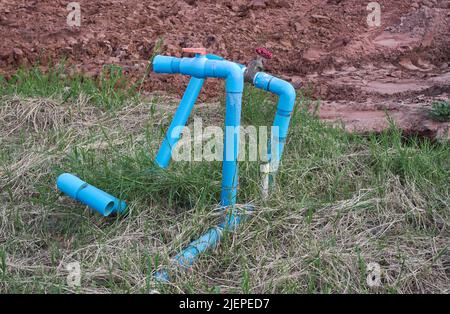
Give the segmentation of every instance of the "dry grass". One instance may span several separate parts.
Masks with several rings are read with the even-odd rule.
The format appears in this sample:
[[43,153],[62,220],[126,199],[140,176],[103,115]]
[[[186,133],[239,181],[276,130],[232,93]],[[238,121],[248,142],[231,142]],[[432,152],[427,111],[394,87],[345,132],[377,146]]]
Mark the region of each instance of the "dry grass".
[[[167,174],[144,173],[151,165],[151,156],[159,144],[170,117],[167,107],[154,106],[154,100],[108,112],[91,106],[82,95],[75,104],[64,104],[42,99],[2,98],[0,106],[0,129],[2,149],[0,157],[0,292],[66,292],[96,293],[129,292],[148,293],[156,289],[161,292],[327,293],[448,293],[450,285],[449,228],[449,147],[427,148],[388,142],[349,137],[339,130],[327,128],[311,118],[294,125],[284,163],[278,179],[278,189],[266,203],[258,196],[258,167],[247,163],[241,165],[241,201],[254,202],[255,213],[236,233],[228,235],[218,249],[202,256],[192,270],[178,274],[170,285],[158,285],[151,274],[160,265],[168,266],[168,259],[182,247],[220,220],[220,214],[214,210],[220,185],[217,164],[174,165]],[[121,218],[103,218],[58,193],[54,186],[56,175],[62,170],[74,172],[90,182],[113,193],[124,192],[130,207],[128,216]],[[66,264],[75,261],[81,262],[82,282],[80,287],[70,287],[66,282]],[[371,262],[379,263],[382,270],[380,288],[367,286],[367,265]]]

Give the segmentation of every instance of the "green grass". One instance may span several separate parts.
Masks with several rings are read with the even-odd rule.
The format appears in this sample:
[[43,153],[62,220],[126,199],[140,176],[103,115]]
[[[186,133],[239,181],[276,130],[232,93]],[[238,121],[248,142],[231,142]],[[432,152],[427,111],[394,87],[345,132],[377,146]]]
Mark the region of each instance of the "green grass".
[[109,109],[122,106],[125,102],[136,101],[137,94],[135,86],[129,86],[123,72],[121,67],[113,65],[105,65],[97,79],[91,78],[79,74],[69,75],[64,60],[53,66],[51,64],[45,72],[37,65],[30,69],[20,68],[8,82],[4,78],[0,77],[0,92],[4,95],[18,95],[26,97],[35,97],[56,98],[65,101],[75,101],[82,94],[86,96],[93,104]]
[[[120,83],[124,78],[119,69],[96,80],[79,77],[61,77],[63,67],[44,74],[36,69],[21,71],[12,80],[3,82],[0,103],[0,238],[0,292],[64,293],[76,292],[150,293],[153,289],[165,293],[350,293],[370,293],[447,292],[450,285],[448,250],[450,183],[450,153],[447,145],[413,137],[405,138],[395,125],[380,134],[362,136],[326,125],[309,112],[317,105],[300,91],[275,189],[267,201],[261,200],[259,162],[240,162],[239,204],[254,203],[256,213],[233,234],[227,234],[219,248],[202,255],[191,271],[178,273],[172,285],[160,285],[153,280],[152,273],[189,242],[220,220],[221,215],[215,211],[220,197],[221,162],[175,162],[166,170],[158,169],[152,162],[176,105],[164,97],[142,98]],[[63,172],[70,172],[112,194],[127,200],[130,209],[127,216],[104,218],[62,195],[55,188],[56,177]],[[247,85],[244,97],[242,120],[247,125],[270,125],[273,120],[276,99]],[[209,105],[193,112],[208,122],[222,124],[224,109],[219,105]],[[366,264],[378,262],[383,270],[381,288],[371,288],[366,285]],[[80,261],[82,273],[81,287],[67,286],[65,264]],[[88,95],[87,100],[78,94]]]
[[429,116],[433,119],[437,120],[438,121],[445,122],[450,121],[450,102],[446,101],[434,101],[431,108],[429,111]]

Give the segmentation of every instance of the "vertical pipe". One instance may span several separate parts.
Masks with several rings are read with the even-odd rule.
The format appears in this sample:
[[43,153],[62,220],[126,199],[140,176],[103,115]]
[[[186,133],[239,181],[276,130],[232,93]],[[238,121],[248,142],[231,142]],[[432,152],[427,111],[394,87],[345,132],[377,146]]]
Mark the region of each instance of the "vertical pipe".
[[[285,81],[262,72],[256,74],[253,82],[255,87],[271,92],[279,96],[275,118],[273,124],[273,128],[278,128],[276,136],[271,136],[271,142],[268,147],[269,161],[271,164],[271,168],[275,168],[275,170],[270,169],[271,172],[276,170],[283,153],[285,141],[288,133],[289,125],[292,112],[294,108],[296,95],[295,90],[291,84]],[[275,148],[275,153],[271,148]]]
[[180,138],[182,129],[181,127],[185,126],[188,118],[198,97],[204,82],[204,79],[192,77],[189,83],[172,121],[165,137],[156,157],[155,162],[162,168],[166,168],[169,164],[172,154],[172,150]]
[[[295,93],[293,98],[285,95],[281,95],[278,103],[277,110],[273,124],[273,128],[274,127],[278,128],[278,133],[272,138],[271,136],[271,141],[274,141],[273,146],[270,142],[268,149],[270,155],[274,162],[278,165],[281,159],[284,150],[284,146],[288,132],[291,116],[295,100]],[[276,148],[276,152],[272,152],[272,148]]]
[[288,132],[291,115],[294,109],[296,94],[295,90],[291,84],[285,81],[262,72],[258,72],[253,79],[253,83],[255,87],[271,92],[279,96],[276,113],[272,127],[271,138],[268,144],[268,163],[261,165],[262,179],[262,197],[264,200],[268,198],[270,189],[274,185],[275,177],[283,152],[286,139]]
[[242,96],[242,92],[227,92],[226,97],[225,135],[224,142],[222,177],[221,206],[227,206],[234,205],[236,202],[238,182],[238,167],[237,163],[239,148],[239,136]]

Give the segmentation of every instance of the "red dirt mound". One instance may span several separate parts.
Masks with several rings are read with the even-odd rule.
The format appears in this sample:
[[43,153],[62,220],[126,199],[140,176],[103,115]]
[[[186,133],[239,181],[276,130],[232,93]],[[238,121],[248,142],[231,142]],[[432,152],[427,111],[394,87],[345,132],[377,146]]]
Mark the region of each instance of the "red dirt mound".
[[[45,68],[47,60],[66,57],[75,71],[82,71],[92,75],[98,74],[104,64],[112,63],[122,65],[133,80],[141,78],[158,39],[163,42],[160,53],[181,56],[181,47],[204,46],[211,52],[245,64],[255,58],[254,47],[264,46],[271,50],[274,56],[267,65],[267,70],[290,81],[296,86],[311,86],[313,95],[324,100],[323,112],[329,120],[341,119],[353,129],[350,125],[366,125],[365,130],[379,130],[370,126],[371,119],[361,118],[349,113],[361,111],[362,103],[365,112],[391,109],[397,102],[414,103],[419,99],[426,104],[435,98],[447,99],[449,90],[450,32],[450,0],[377,0],[381,7],[381,27],[369,27],[367,21],[369,1],[355,0],[182,0],[154,1],[118,0],[78,1],[81,8],[81,27],[69,27],[66,22],[68,1],[52,0],[0,0],[0,30],[2,37],[0,44],[0,73],[8,76],[21,65],[29,65],[39,61]],[[178,93],[182,90],[187,78],[149,74],[145,87],[150,91],[162,89]],[[206,96],[218,96],[220,83],[208,83]],[[344,102],[346,109],[333,117],[332,112],[337,112]],[[331,104],[336,110],[328,110]],[[397,109],[401,113],[409,110]]]

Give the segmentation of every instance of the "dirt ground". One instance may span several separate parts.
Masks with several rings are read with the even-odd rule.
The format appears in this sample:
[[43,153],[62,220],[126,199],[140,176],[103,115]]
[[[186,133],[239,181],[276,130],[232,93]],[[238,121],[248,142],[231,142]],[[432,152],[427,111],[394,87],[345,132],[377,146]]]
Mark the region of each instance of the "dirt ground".
[[[81,7],[81,27],[69,27],[66,22],[68,1],[52,0],[0,0],[0,73],[8,77],[21,65],[30,65],[39,61],[45,68],[48,62],[65,56],[74,71],[97,75],[105,63],[122,65],[132,81],[141,78],[158,39],[163,39],[161,53],[180,56],[182,47],[204,46],[212,53],[246,64],[255,57],[254,48],[263,46],[271,50],[275,57],[267,63],[266,70],[292,82],[295,87],[306,87],[314,97],[323,101],[318,115],[325,120],[342,122],[349,131],[379,131],[387,126],[386,111],[406,132],[416,132],[433,137],[450,138],[450,123],[438,123],[427,119],[426,110],[434,99],[449,100],[450,68],[450,0],[377,0],[381,5],[381,27],[369,27],[367,23],[367,1],[355,0],[221,0],[171,0],[167,1],[107,0],[91,1],[79,0]],[[145,87],[148,92],[162,90],[181,94],[187,78],[152,74],[147,78]],[[201,97],[208,98],[219,95],[221,86],[216,82],[211,82]]]

